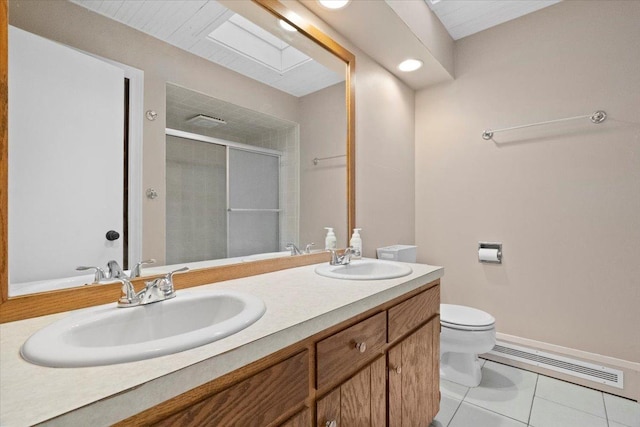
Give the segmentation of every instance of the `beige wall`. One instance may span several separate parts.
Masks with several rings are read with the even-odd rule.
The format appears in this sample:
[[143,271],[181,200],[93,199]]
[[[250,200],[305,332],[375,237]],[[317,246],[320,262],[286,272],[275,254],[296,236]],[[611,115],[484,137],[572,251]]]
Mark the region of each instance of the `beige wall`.
[[390,73],[365,56],[359,58],[357,76],[357,119],[356,123],[357,141],[356,150],[357,168],[356,172],[357,226],[362,227],[363,251],[365,256],[376,258],[376,248],[396,244],[413,244],[415,232],[414,139],[414,92]]
[[347,134],[346,121],[345,85],[341,83],[300,98],[300,245],[315,242],[314,249],[324,249],[324,242],[326,234],[324,227],[334,227],[339,247],[344,247],[348,239],[347,230],[346,176],[346,157],[320,161],[317,165],[313,165],[313,159],[341,155],[346,155],[346,138]]
[[[475,306],[493,314],[502,333],[635,362],[640,362],[640,85],[640,1],[567,1],[456,42],[456,81],[418,92],[416,101],[416,242],[419,247],[419,261],[445,266],[442,294],[443,302]],[[610,118],[598,127],[586,120],[495,134],[495,142],[481,139],[484,128],[498,128],[590,113],[598,109],[606,110]],[[480,264],[477,260],[477,243],[482,240],[503,242],[504,261],[502,265]]]
[[[415,236],[414,139],[414,91],[412,90],[298,2],[290,0],[282,0],[290,9],[327,34],[356,55],[356,76],[355,80],[356,104],[356,225],[362,228],[363,251],[365,256],[376,257],[375,248],[396,243],[413,244]],[[337,236],[339,247],[344,236]]]

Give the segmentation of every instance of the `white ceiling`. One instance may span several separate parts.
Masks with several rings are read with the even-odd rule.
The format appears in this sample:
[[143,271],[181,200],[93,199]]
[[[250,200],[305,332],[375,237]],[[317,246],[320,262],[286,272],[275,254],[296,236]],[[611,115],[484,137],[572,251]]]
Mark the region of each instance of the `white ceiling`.
[[457,40],[541,9],[557,3],[561,0],[425,0],[428,5],[438,17],[453,39]]
[[[287,129],[297,124],[245,108],[172,84],[167,84],[166,117],[166,127],[242,143],[250,144],[273,131]],[[186,121],[200,114],[223,119],[226,124],[208,128],[192,124]]]
[[[297,97],[300,97],[345,80],[343,75],[338,74],[316,61],[312,60],[304,62],[297,66],[284,71],[280,71],[252,58],[256,54],[240,53],[235,49],[213,41],[207,37],[234,16],[234,12],[214,0],[151,0],[141,1],[119,0],[69,0],[74,3],[187,51]],[[285,36],[291,38],[289,34]]]

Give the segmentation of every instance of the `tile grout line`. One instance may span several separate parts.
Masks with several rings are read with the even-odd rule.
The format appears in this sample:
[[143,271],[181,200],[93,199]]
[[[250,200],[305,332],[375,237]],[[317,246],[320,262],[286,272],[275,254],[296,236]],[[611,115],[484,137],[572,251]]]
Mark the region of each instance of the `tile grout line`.
[[547,398],[542,397],[538,397],[541,399],[559,406],[573,410],[599,419],[603,419],[607,421],[607,425],[609,424],[608,421],[608,416],[606,416],[606,406],[605,409],[605,418],[602,417],[592,413],[570,406],[564,404]]
[[601,392],[601,396],[602,398],[605,415],[605,418],[607,423],[607,427],[611,426],[610,425],[609,422],[609,418],[607,409],[605,397],[603,392]]
[[517,422],[523,425],[523,426],[527,426],[527,423],[523,422],[523,421],[501,413],[495,411],[478,405],[470,402],[466,402],[467,404],[486,411]]
[[463,400],[460,400],[451,418],[445,427],[448,427],[450,425],[459,409],[461,407]]
[[461,400],[459,402],[451,418],[445,427],[447,427],[450,425],[458,411],[467,395],[469,393],[470,389],[468,386],[467,389]]
[[536,383],[534,387],[534,391],[531,403],[531,405],[528,418],[527,421],[527,426],[530,426],[532,414],[534,403],[536,397],[537,387],[540,375],[538,373],[536,376]]

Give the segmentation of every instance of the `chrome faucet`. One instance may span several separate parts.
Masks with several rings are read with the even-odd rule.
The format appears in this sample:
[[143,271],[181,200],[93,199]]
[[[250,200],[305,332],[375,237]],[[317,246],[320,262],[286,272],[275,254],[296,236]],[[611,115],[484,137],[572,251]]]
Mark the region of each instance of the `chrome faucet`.
[[173,274],[181,272],[188,271],[189,267],[185,267],[171,272],[162,277],[149,281],[145,282],[145,288],[136,293],[131,281],[126,276],[109,278],[105,279],[102,283],[109,283],[116,281],[122,283],[122,294],[118,301],[118,307],[131,307],[149,304],[173,298],[176,296],[173,281]]
[[94,282],[92,283],[98,283],[103,280],[107,278],[107,276],[102,268],[93,266],[79,266],[75,269],[78,271],[95,270],[94,278]]
[[108,270],[108,274],[106,278],[122,278],[133,279],[141,276],[141,268],[143,265],[147,265],[155,263],[155,259],[150,259],[144,261],[138,262],[131,270],[129,275],[121,268],[116,260],[112,260],[107,263]]
[[361,256],[361,252],[359,250],[352,247],[347,247],[342,255],[338,255],[337,251],[333,249],[328,249],[331,253],[330,265],[346,265],[350,263],[352,256]]
[[291,256],[299,255],[303,254],[302,253],[297,246],[293,243],[287,243],[285,247],[286,249],[291,251]]
[[305,246],[304,252],[299,249],[294,243],[287,243],[285,248],[291,251],[291,256],[306,254],[309,254],[312,246],[315,246],[315,243],[310,243]]
[[148,260],[142,261],[135,264],[135,265],[131,270],[130,274],[130,278],[136,278],[141,276],[141,270],[142,266],[151,265],[149,264],[153,264],[157,261],[154,259],[150,259]]

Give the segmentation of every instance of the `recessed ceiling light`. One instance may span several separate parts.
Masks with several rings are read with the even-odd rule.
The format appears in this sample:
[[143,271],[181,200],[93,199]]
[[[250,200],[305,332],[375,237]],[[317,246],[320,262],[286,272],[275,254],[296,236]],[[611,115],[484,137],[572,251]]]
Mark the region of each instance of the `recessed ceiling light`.
[[421,60],[413,59],[408,59],[404,61],[403,61],[398,67],[400,71],[408,72],[417,70],[418,69],[422,67],[423,63]]
[[349,0],[318,0],[319,4],[326,8],[331,9],[339,9],[344,7],[351,1]]
[[279,25],[285,30],[291,32],[295,32],[297,31],[296,28],[291,25],[285,21],[281,19],[279,21]]

